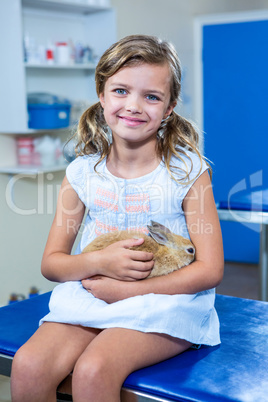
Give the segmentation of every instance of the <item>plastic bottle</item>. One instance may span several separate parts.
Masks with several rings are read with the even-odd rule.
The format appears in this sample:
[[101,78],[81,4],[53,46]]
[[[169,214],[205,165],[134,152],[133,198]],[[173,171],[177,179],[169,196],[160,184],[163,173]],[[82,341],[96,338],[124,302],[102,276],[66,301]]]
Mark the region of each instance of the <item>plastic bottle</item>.
[[73,65],[74,63],[75,65],[75,46],[72,40],[70,38],[68,42],[69,48],[70,55],[69,53],[70,58],[69,63]]
[[55,148],[56,146],[55,155],[55,160],[56,164],[62,164],[66,161],[65,160],[63,156],[63,144],[61,142],[60,138],[56,138],[55,141]]
[[56,45],[56,60],[57,64],[64,65],[65,65],[69,64],[70,60],[70,56],[69,47],[67,43],[68,42],[57,42]]
[[79,64],[83,63],[83,47],[81,43],[79,42],[77,42],[75,46],[75,63]]
[[27,33],[25,33],[24,38],[24,61],[30,64],[36,64],[36,56],[37,50],[35,41],[33,37],[32,37]]
[[46,60],[47,64],[52,65],[55,63],[54,52],[54,47],[53,45],[49,43],[46,48]]
[[85,64],[93,62],[93,53],[92,48],[91,48],[88,46],[86,46],[83,51],[83,63]]
[[40,291],[36,288],[38,287],[32,286],[29,291],[29,298],[36,297],[34,296],[38,296],[39,292]]
[[36,152],[40,153],[40,158],[42,166],[46,167],[51,166],[55,164],[55,155],[56,147],[55,140],[49,136],[45,136],[41,138],[35,146],[35,148]]
[[18,137],[17,140],[17,154],[18,164],[21,165],[31,165],[32,163],[33,143],[33,138],[31,137]]
[[25,296],[21,294],[11,293],[9,299],[9,304],[13,304],[12,303],[20,301],[25,300]]

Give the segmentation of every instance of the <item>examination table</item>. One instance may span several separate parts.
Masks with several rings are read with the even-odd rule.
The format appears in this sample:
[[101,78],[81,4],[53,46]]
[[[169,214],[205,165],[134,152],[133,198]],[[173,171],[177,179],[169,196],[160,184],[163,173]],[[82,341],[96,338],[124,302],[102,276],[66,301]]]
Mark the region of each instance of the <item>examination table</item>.
[[[218,295],[216,295],[216,308],[218,312],[221,325],[221,345],[214,347],[202,347],[198,350],[190,349],[182,354],[158,364],[137,371],[128,376],[124,383],[122,393],[122,401],[197,401],[208,402],[213,401],[268,402],[268,303],[264,302]],[[14,303],[0,308],[0,374],[9,376],[13,357],[18,348],[32,335],[37,328],[39,319],[48,312],[48,304],[50,292],[27,300]],[[66,387],[58,395],[58,399],[67,401],[72,399],[66,393]]]

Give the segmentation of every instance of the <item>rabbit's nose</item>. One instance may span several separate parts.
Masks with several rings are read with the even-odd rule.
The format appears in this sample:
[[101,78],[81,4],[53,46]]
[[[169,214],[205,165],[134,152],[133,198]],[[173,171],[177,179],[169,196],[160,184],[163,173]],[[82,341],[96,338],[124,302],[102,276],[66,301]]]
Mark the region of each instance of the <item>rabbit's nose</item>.
[[195,252],[194,248],[190,247],[191,248],[187,248],[187,252],[190,254],[194,254]]

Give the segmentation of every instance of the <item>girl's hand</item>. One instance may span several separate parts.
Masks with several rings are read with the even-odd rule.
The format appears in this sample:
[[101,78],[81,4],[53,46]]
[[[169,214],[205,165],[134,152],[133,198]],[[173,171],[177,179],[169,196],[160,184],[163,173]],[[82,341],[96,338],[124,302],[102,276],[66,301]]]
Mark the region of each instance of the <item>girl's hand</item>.
[[100,276],[96,276],[89,279],[85,279],[81,281],[84,288],[95,297],[100,299],[110,304],[120,300],[122,300],[131,296],[130,289],[136,285],[134,282],[126,282],[117,280],[112,278]]
[[100,274],[108,277],[125,281],[133,281],[146,278],[150,273],[154,264],[153,257],[153,253],[149,253],[144,251],[130,250],[131,247],[141,245],[144,241],[143,237],[139,239],[131,239],[119,241],[106,247],[106,248],[100,251]]

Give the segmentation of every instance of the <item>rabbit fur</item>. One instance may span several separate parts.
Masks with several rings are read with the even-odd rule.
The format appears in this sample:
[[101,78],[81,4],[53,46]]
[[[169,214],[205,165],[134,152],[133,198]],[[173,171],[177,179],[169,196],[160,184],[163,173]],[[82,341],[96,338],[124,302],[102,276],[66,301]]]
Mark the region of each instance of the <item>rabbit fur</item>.
[[194,245],[188,239],[173,233],[164,226],[151,220],[151,225],[147,225],[150,236],[147,235],[141,232],[133,231],[116,231],[104,234],[97,237],[88,245],[84,248],[83,253],[101,250],[110,245],[118,241],[136,238],[144,238],[144,241],[141,245],[130,248],[132,249],[154,253],[154,266],[150,274],[147,278],[164,275],[168,274],[191,263],[194,259],[195,253]]

